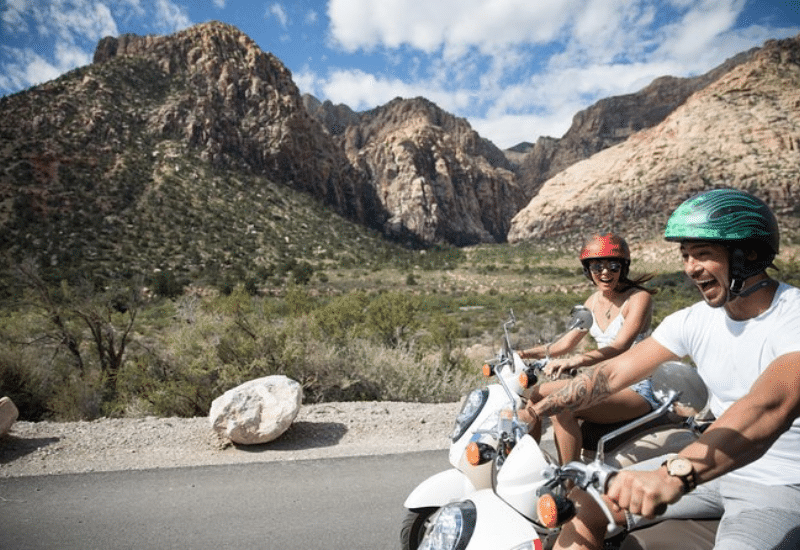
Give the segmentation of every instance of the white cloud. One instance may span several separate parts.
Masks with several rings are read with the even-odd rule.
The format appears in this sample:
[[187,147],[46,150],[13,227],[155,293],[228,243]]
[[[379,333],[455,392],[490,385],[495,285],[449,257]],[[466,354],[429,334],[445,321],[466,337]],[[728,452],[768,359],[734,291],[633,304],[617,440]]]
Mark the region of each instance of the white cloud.
[[727,32],[734,26],[737,17],[744,5],[744,0],[705,0],[692,5],[691,9],[677,22],[665,26],[660,31],[664,38],[656,55],[678,59],[690,59],[706,49],[718,36]]
[[355,110],[362,110],[372,108],[377,105],[383,104],[398,96],[407,97],[413,97],[417,95],[418,91],[414,84],[410,84],[398,79],[386,79],[358,70],[336,70],[319,87],[323,95],[335,103],[343,103]]
[[15,32],[29,32],[27,24],[25,20],[24,13],[29,9],[28,0],[7,0],[5,10],[2,14],[2,19],[3,25],[11,29]]
[[47,21],[39,24],[49,33],[53,32],[60,40],[73,41],[84,38],[89,39],[98,39],[106,36],[118,34],[116,23],[108,7],[99,3],[94,4],[87,0],[68,5],[60,0],[50,5],[46,15]]
[[7,89],[19,89],[54,79],[64,72],[63,68],[56,67],[31,49],[21,49],[3,48],[2,53],[15,61],[4,64],[3,71],[0,75],[0,88]]
[[25,37],[25,43],[0,50],[3,74],[0,78],[0,89],[11,90],[30,87],[52,79],[76,67],[90,63],[98,40],[106,36],[115,36],[119,34],[117,19],[129,21],[133,18],[145,16],[152,19],[152,26],[163,32],[173,32],[187,27],[192,24],[185,8],[173,0],[147,0],[147,6],[142,6],[142,0],[116,0],[109,2],[94,0],[53,0],[46,2],[35,0],[8,0],[2,15],[3,32],[10,36]]
[[57,62],[57,66],[61,72],[67,71],[74,67],[84,66],[92,62],[92,56],[84,50],[68,42],[58,42],[55,46],[55,59]]
[[156,25],[165,32],[172,32],[185,29],[193,24],[185,8],[177,3],[170,0],[155,0],[156,15],[155,20]]
[[556,39],[573,16],[582,10],[583,0],[553,0],[546,2],[532,2],[528,0],[497,0],[490,2],[479,0],[441,0],[434,2],[418,2],[414,0],[331,0],[328,9],[333,39],[346,51],[371,50],[382,47],[394,48],[405,44],[428,53],[443,49],[449,57],[457,57],[472,47],[487,52],[495,48],[526,42],[541,43]]
[[288,25],[288,16],[283,6],[276,2],[269,6],[267,14],[275,17],[283,28],[286,29]]
[[561,109],[544,115],[528,114],[505,115],[487,118],[470,117],[469,121],[472,127],[482,136],[490,138],[494,144],[502,149],[506,149],[523,142],[535,142],[538,136],[544,136],[561,137],[568,129],[571,118],[575,110]]

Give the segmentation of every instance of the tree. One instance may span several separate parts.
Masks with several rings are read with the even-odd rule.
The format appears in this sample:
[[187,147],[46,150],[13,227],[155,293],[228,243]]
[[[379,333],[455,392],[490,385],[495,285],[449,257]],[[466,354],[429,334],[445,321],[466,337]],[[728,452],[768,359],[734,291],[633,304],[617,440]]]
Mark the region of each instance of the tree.
[[[109,290],[99,293],[95,292],[93,285],[86,284],[72,289],[64,279],[57,289],[50,286],[40,277],[33,263],[25,262],[17,266],[17,276],[32,292],[34,306],[40,309],[45,320],[44,334],[38,335],[35,341],[42,342],[48,341],[58,349],[66,349],[83,379],[89,374],[90,357],[95,360],[100,372],[102,383],[102,401],[107,404],[111,403],[117,398],[117,377],[124,363],[125,355],[142,301],[141,284],[134,284],[127,288]],[[88,358],[88,350],[94,351]]]
[[367,308],[367,324],[382,339],[384,343],[392,347],[398,347],[408,333],[418,328],[417,313],[419,309],[419,298],[400,292],[386,292],[371,301]]

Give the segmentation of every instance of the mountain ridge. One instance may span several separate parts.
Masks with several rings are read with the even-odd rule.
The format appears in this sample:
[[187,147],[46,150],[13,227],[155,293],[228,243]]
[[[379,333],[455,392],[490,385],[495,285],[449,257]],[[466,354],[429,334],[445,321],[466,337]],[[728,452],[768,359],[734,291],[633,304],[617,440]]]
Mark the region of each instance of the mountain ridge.
[[691,96],[659,125],[636,133],[625,141],[571,166],[545,182],[537,196],[514,217],[508,241],[516,242],[539,238],[544,235],[551,239],[573,239],[587,225],[602,230],[622,230],[636,240],[648,238],[660,233],[668,215],[683,200],[698,192],[712,188],[729,187],[750,191],[761,197],[774,209],[787,239],[796,239],[800,216],[800,205],[797,200],[800,181],[800,40],[800,36],[790,39],[769,41],[745,63],[740,64]]
[[[694,79],[659,78],[638,93],[606,99],[575,115],[572,127],[562,138],[547,137],[503,152],[463,120],[424,98],[397,99],[363,113],[300,93],[287,68],[233,26],[211,21],[168,36],[124,35],[99,41],[93,63],[39,86],[0,99],[0,113],[7,122],[0,131],[0,223],[4,229],[0,245],[6,267],[30,256],[55,273],[97,264],[108,277],[164,269],[193,274],[207,269],[241,271],[266,270],[311,252],[314,246],[297,244],[294,232],[324,241],[322,249],[335,249],[331,235],[349,233],[352,222],[389,239],[412,247],[526,241],[568,246],[576,236],[612,226],[635,241],[654,237],[667,209],[697,190],[728,185],[760,192],[792,233],[797,229],[796,182],[797,82],[790,77],[798,69],[797,38],[767,42]],[[339,229],[315,235],[312,219],[327,207],[343,218]],[[665,153],[697,168],[683,171],[659,160]],[[704,120],[706,134],[681,132],[693,120]],[[718,147],[690,147],[703,134]],[[747,126],[725,115],[727,110],[751,120]],[[193,238],[206,230],[207,251]],[[680,112],[691,115],[675,126]],[[652,186],[636,183],[645,175]]]

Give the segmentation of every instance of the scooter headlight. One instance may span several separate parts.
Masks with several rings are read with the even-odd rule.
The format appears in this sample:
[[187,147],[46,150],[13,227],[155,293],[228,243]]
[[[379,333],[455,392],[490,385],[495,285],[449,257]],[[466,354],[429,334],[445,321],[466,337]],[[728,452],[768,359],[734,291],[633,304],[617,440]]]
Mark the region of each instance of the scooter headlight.
[[475,505],[470,501],[462,501],[445,506],[438,511],[419,546],[419,550],[462,550],[467,547],[474,530],[477,516]]
[[481,411],[488,398],[488,389],[474,389],[466,398],[461,409],[456,418],[454,428],[450,436],[452,441],[454,442],[460,439]]

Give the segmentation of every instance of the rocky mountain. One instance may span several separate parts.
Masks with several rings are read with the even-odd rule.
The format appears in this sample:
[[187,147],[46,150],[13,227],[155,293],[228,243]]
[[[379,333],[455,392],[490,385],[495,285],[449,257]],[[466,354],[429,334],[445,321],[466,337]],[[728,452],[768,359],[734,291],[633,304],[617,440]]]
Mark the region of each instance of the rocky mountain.
[[541,239],[568,243],[593,231],[617,230],[634,240],[653,238],[662,231],[668,215],[680,202],[697,192],[715,187],[733,187],[753,192],[768,202],[776,211],[785,235],[796,235],[800,222],[800,113],[800,40],[799,36],[791,39],[769,41],[745,60],[691,96],[658,125],[632,134],[627,140],[568,167],[546,181],[531,202],[514,217],[508,237],[510,242]]
[[[524,204],[509,163],[498,149],[481,138],[464,119],[454,117],[423,98],[408,100],[397,98],[384,106],[363,114],[358,125],[347,127],[340,141],[348,158],[374,185],[380,202],[390,216],[385,225],[387,233],[401,236],[413,235],[427,243],[446,242],[461,245],[503,241],[508,231],[510,219]],[[493,167],[492,161],[502,163],[503,167]]]
[[311,223],[329,223],[319,204],[367,226],[384,217],[371,185],[350,163],[342,150],[306,110],[289,72],[275,57],[260,50],[253,41],[231,26],[210,22],[167,37],[130,35],[101,40],[92,64],[24,92],[0,98],[0,226],[0,247],[4,266],[31,256],[55,272],[79,270],[91,264],[108,277],[166,269],[191,272],[245,265],[267,269],[278,257],[301,253],[290,249],[311,232],[322,249],[328,249],[344,226],[330,221],[337,229],[308,228]]
[[321,102],[312,96],[304,95],[304,104],[344,149],[351,163],[363,172],[376,189],[378,200],[389,216],[384,225],[384,232],[396,238],[418,240],[427,243],[447,242],[458,245],[505,241],[511,217],[523,206],[523,199],[512,172],[513,165],[502,151],[489,141],[479,136],[465,119],[453,116],[424,98],[405,99],[397,98],[385,105],[365,113],[356,113],[344,105],[334,105],[329,101]]
[[234,27],[212,21],[169,36],[123,36],[100,40],[93,63],[29,90],[0,99],[0,247],[4,266],[32,255],[54,272],[99,264],[108,277],[164,269],[193,273],[211,269],[271,269],[276,263],[330,251],[349,233],[345,219],[412,246],[448,243],[457,245],[538,239],[550,242],[611,225],[634,238],[650,235],[663,223],[664,211],[694,190],[729,184],[763,192],[784,215],[797,216],[791,194],[797,183],[797,40],[774,41],[733,59],[707,75],[689,80],[663,77],[638,93],[604,100],[575,116],[571,129],[561,138],[546,138],[504,152],[476,133],[464,119],[451,115],[424,98],[400,99],[364,113],[301,95],[284,65]]
[[126,59],[148,63],[162,72],[158,80],[172,89],[148,115],[147,128],[157,136],[180,141],[198,151],[201,159],[220,169],[235,167],[242,168],[320,197],[342,214],[364,222],[375,217],[369,184],[353,171],[339,149],[321,132],[316,119],[308,114],[289,72],[277,58],[263,51],[248,37],[232,26],[215,22],[196,26],[168,37],[122,35],[118,38],[106,38],[99,43],[94,58],[95,66]]
[[335,105],[329,100],[322,102],[310,94],[304,94],[302,97],[303,103],[309,113],[319,120],[331,136],[338,136],[343,134],[347,127],[359,124],[362,116],[347,106],[342,104]]
[[693,78],[681,78],[666,76],[657,79],[638,92],[603,99],[576,114],[569,129],[561,138],[541,137],[522,161],[518,172],[520,184],[524,191],[527,199],[534,197],[546,180],[575,163],[589,157],[602,150],[622,142],[638,131],[655,126],[661,122],[695,92],[704,88],[740,64],[748,61],[757,50],[753,49],[735,56],[707,73]]

